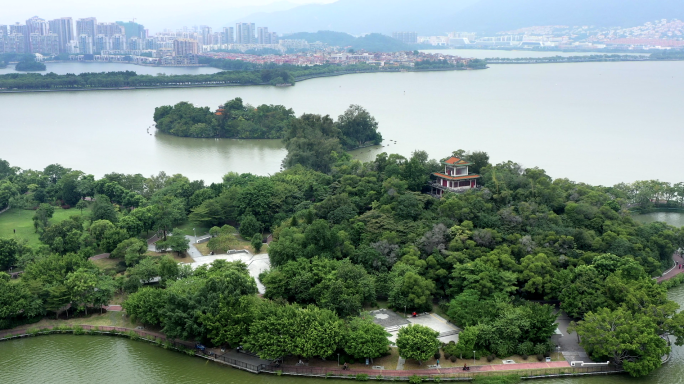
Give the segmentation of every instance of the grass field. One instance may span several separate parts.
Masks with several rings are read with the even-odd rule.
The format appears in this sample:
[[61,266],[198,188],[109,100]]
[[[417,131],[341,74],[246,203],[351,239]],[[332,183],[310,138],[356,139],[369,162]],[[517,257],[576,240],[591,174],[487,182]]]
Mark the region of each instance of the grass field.
[[[35,213],[33,210],[11,209],[0,215],[0,238],[14,238],[18,239],[22,238],[27,239],[30,246],[35,246],[40,244],[39,235],[35,232],[32,219]],[[81,210],[73,209],[65,210],[60,208],[56,208],[53,217],[50,221],[52,223],[58,223],[74,215],[81,215]],[[82,214],[85,215],[89,213],[90,207],[86,210],[84,210]],[[16,229],[16,235],[14,232]]]

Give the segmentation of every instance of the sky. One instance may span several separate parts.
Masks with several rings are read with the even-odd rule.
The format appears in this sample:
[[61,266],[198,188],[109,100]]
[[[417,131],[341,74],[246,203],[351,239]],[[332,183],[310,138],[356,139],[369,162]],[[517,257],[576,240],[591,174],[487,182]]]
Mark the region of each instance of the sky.
[[142,24],[153,33],[161,31],[165,28],[174,29],[186,26],[203,24],[218,29],[240,18],[253,13],[285,10],[302,4],[319,3],[330,3],[337,0],[202,0],[197,2],[185,0],[124,0],[106,1],[78,0],[59,1],[51,0],[23,0],[21,1],[2,1],[0,16],[0,24],[13,24],[17,22],[23,23],[32,16],[37,16],[47,20],[63,17],[70,17],[74,19],[94,16],[101,22],[132,21],[134,17],[137,22]]

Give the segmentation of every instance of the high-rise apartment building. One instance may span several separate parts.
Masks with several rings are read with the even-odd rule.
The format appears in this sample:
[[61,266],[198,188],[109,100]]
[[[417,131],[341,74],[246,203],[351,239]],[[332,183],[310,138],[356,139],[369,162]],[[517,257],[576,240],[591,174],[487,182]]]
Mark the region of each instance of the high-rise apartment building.
[[125,31],[124,27],[116,23],[98,23],[96,27],[96,35],[103,35],[107,37],[111,37],[115,35],[125,35]]
[[22,54],[27,52],[27,46],[25,38],[22,33],[10,33],[7,38],[7,42],[5,48],[5,52],[9,52],[13,53]]
[[30,33],[30,53],[38,53],[43,54],[54,55],[59,54],[59,38],[56,34],[50,33],[43,35],[36,33]]
[[257,43],[260,44],[271,44],[271,36],[269,32],[268,31],[268,27],[259,27],[257,31]]
[[93,37],[90,36],[86,34],[81,34],[78,38],[78,43],[79,53],[82,54],[93,54],[94,50],[93,41]]
[[40,35],[47,35],[49,32],[49,25],[47,21],[36,16],[34,16],[26,21],[26,25],[29,33],[30,34],[36,33]]
[[106,50],[111,50],[111,45],[110,38],[107,36],[103,34],[99,34],[97,35],[96,35],[93,41],[93,53],[98,54]]
[[136,37],[141,39],[146,37],[146,31],[143,25],[133,22],[127,22],[117,21],[116,23],[124,28],[124,33],[127,39],[131,40],[129,39]]
[[235,39],[237,44],[256,44],[255,31],[255,23],[237,23],[235,31]]
[[418,36],[417,32],[393,32],[392,35],[393,38],[408,44],[414,44],[418,42]]
[[127,48],[127,40],[125,35],[123,34],[114,34],[110,39],[110,45],[112,50],[119,51],[125,51]]
[[97,33],[97,19],[94,17],[90,17],[88,18],[84,18],[76,20],[76,30],[78,35],[84,35],[88,36],[93,40]]
[[234,28],[232,27],[224,27],[223,29],[222,44],[233,44],[235,43],[234,32]]
[[180,38],[182,39],[176,39],[173,43],[175,56],[179,56],[186,57],[190,55],[196,55],[198,52],[198,43],[196,40],[188,39]]
[[73,21],[71,17],[65,17],[49,21],[49,27],[50,33],[53,33],[57,35],[59,40],[59,53],[67,53],[69,44],[74,38]]

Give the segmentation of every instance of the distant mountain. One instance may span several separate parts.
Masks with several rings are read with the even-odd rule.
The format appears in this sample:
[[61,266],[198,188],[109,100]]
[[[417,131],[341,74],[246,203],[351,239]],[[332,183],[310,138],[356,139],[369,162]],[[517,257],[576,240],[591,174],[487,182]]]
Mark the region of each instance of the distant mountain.
[[325,30],[335,30],[357,35],[375,32],[388,34],[394,31],[399,31],[415,29],[418,24],[428,25],[438,15],[443,13],[452,14],[478,2],[480,0],[428,0],[424,1],[408,0],[340,0],[333,3],[325,4],[310,4],[279,12],[263,12],[239,18],[240,22],[253,22],[260,26],[267,26],[270,30],[282,33],[307,32],[313,32]]
[[243,17],[238,21],[250,21],[280,33],[297,32],[313,32],[321,30],[333,30],[358,35],[374,32],[389,34],[395,31],[416,31],[422,34],[441,34],[451,31],[470,31],[489,33],[537,25],[583,25],[631,27],[658,19],[684,19],[684,1],[680,0],[420,0],[341,0],[328,4],[311,4],[277,12],[262,12]]
[[416,48],[388,36],[376,33],[366,35],[358,38],[343,32],[324,31],[320,31],[315,33],[305,32],[301,32],[283,37],[286,39],[300,39],[305,40],[310,43],[317,42],[321,42],[326,43],[331,46],[350,47],[355,50],[364,50],[378,52],[391,52],[411,50]]

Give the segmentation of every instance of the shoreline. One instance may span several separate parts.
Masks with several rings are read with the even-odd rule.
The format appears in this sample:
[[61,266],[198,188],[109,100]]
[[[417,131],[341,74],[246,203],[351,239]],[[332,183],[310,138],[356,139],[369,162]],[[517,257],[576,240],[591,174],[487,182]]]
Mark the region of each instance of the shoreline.
[[512,368],[503,370],[492,369],[483,371],[464,372],[459,368],[411,370],[391,370],[351,369],[284,366],[274,366],[270,364],[259,363],[266,360],[241,355],[228,350],[223,355],[215,354],[198,353],[193,342],[171,339],[160,333],[120,327],[80,325],[74,326],[56,326],[39,329],[17,329],[0,332],[0,341],[6,341],[28,337],[61,334],[107,336],[120,336],[127,337],[134,341],[145,341],[167,349],[172,349],[190,356],[199,357],[211,361],[256,374],[264,373],[279,376],[294,376],[359,380],[360,376],[364,380],[390,381],[408,380],[412,377],[417,377],[423,380],[460,381],[471,381],[476,377],[496,377],[518,375],[525,379],[540,379],[556,377],[572,377],[594,375],[624,374],[624,371],[611,366],[601,367],[553,367],[543,362],[547,367],[526,368],[516,369],[511,365],[503,365]]
[[[219,87],[272,86],[268,83],[257,83],[255,84],[207,84],[185,85],[151,86],[123,87],[108,87],[88,88],[40,89],[14,90],[0,89],[0,94],[24,93],[45,92],[75,92],[98,91],[118,91],[129,90],[152,89],[171,89],[194,88]],[[295,83],[307,80],[318,78],[341,76],[345,75],[369,73],[399,73],[422,72],[457,71],[482,70],[488,68],[475,69],[439,68],[434,69],[423,69],[417,70],[403,69],[356,71],[337,72],[311,75],[304,76],[295,78]]]

